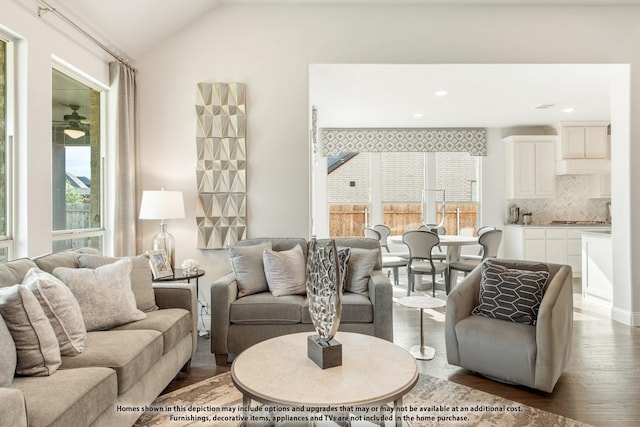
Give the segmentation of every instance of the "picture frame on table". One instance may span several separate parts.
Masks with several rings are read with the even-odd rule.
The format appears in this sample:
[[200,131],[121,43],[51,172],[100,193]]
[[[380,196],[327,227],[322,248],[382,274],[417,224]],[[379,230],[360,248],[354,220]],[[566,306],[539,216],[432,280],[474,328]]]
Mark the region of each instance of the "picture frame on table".
[[167,255],[164,249],[160,249],[156,250],[150,250],[146,252],[149,259],[150,266],[154,279],[157,279],[166,277],[173,276],[173,272],[170,264],[168,260]]

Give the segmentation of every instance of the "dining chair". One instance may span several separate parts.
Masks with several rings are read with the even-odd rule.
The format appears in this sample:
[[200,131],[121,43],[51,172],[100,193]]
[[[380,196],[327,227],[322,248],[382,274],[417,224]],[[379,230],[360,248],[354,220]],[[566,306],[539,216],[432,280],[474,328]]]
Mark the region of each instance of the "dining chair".
[[415,287],[415,275],[431,275],[432,281],[432,293],[435,298],[436,274],[444,274],[445,279],[445,286],[448,292],[449,287],[448,282],[448,275],[443,273],[447,271],[448,266],[446,262],[435,262],[432,254],[433,248],[438,246],[439,242],[439,238],[437,234],[431,231],[419,230],[412,230],[404,233],[402,239],[409,249],[409,261],[407,266],[408,280],[407,295],[409,296]]
[[502,230],[496,229],[490,229],[481,234],[478,241],[482,248],[481,251],[482,255],[477,259],[461,259],[458,261],[449,262],[448,277],[447,284],[452,285],[452,272],[457,271],[464,272],[465,276],[469,274],[472,270],[482,263],[486,258],[496,258],[502,239]]
[[391,252],[390,251],[388,244],[388,237],[390,236],[391,232],[390,228],[387,226],[383,224],[378,224],[371,227],[375,230],[380,234],[380,241],[381,247],[385,249],[387,252]]
[[[431,231],[435,233],[440,236],[441,235],[446,235],[446,229],[444,226],[436,224],[422,224],[417,230],[422,230]],[[447,256],[445,250],[444,252],[439,244],[436,248],[436,252],[432,255],[434,260],[442,262],[446,260]]]
[[[388,253],[382,252],[382,269],[390,269],[393,271],[394,281],[394,285],[399,285],[399,267],[405,267],[408,263],[408,259],[404,257],[399,256]],[[382,248],[382,236],[380,232],[373,228],[365,227],[364,230],[365,237],[375,239],[379,241]]]
[[[465,254],[461,255],[460,259],[471,260],[482,260],[483,251],[483,247],[481,246],[477,254]],[[478,238],[483,234],[491,230],[495,230],[498,228],[494,226],[485,225],[487,226],[485,226],[479,227],[476,232],[476,234]]]

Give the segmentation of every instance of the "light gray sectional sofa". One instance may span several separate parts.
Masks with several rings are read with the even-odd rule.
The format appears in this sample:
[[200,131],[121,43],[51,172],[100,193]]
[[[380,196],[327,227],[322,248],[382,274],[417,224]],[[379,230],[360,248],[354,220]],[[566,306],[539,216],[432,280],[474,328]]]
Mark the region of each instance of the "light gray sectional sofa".
[[[150,275],[144,279],[150,288],[153,307],[148,310],[144,319],[105,330],[87,332],[83,352],[74,356],[62,356],[60,367],[48,376],[26,376],[16,375],[0,389],[0,427],[34,426],[131,426],[141,414],[141,408],[152,403],[173,378],[183,369],[187,369],[196,347],[197,304],[194,284],[152,284]],[[9,287],[20,283],[33,266],[50,273],[57,267],[79,268],[78,252],[97,253],[91,250],[56,253],[34,259],[22,259],[0,264],[0,287]],[[14,348],[13,343],[7,341],[7,322],[0,318],[0,358],[10,357],[7,349]],[[141,294],[134,292],[138,304]],[[140,279],[131,272],[131,280]]]
[[[215,281],[211,287],[211,351],[215,356],[217,365],[224,365],[228,363],[228,355],[241,352],[252,345],[270,338],[292,333],[314,331],[308,308],[306,294],[275,296],[268,290],[239,297],[239,285],[233,272]],[[367,289],[362,293],[345,292],[343,296],[342,314],[339,330],[370,335],[393,341],[392,303],[393,293],[392,285],[387,275],[382,272],[382,263],[379,240],[355,237],[335,239],[338,247],[358,248],[377,252],[377,257],[368,281]],[[237,246],[242,247],[254,246],[269,241],[274,251],[287,251],[299,245],[303,248],[305,260],[307,255],[307,240],[300,238],[255,238],[238,242]],[[327,243],[318,239],[319,244]]]

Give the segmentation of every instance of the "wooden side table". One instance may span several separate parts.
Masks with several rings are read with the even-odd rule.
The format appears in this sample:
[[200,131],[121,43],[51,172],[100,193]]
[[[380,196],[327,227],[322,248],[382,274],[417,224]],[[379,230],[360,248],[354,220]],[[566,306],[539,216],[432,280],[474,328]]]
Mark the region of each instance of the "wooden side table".
[[202,316],[203,312],[206,311],[207,307],[206,303],[200,299],[199,292],[199,278],[205,276],[205,271],[198,269],[196,273],[190,274],[185,274],[184,270],[180,268],[176,268],[173,275],[155,279],[154,277],[153,282],[183,282],[190,283],[194,278],[196,287],[196,295],[198,303],[200,307],[200,316],[202,325],[202,329],[199,329],[199,335],[202,336],[208,337],[209,333],[206,329],[204,324],[204,320]]

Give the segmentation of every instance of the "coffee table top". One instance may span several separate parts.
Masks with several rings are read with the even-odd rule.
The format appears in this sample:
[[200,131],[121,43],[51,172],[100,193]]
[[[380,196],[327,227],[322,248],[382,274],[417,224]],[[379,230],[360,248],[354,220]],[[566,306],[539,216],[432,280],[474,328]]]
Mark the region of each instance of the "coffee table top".
[[431,309],[438,308],[446,306],[446,302],[443,300],[435,298],[428,296],[409,296],[398,299],[398,303],[406,307],[412,308],[425,309]]
[[363,406],[380,404],[394,401],[410,391],[418,381],[418,370],[415,359],[409,352],[386,340],[362,334],[339,332],[335,337],[342,345],[342,366],[321,370],[307,355],[307,337],[314,333],[306,332],[281,336],[258,343],[238,355],[232,364],[231,373],[234,384],[244,394],[260,402],[293,406],[321,407],[342,405],[351,406]]

